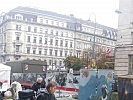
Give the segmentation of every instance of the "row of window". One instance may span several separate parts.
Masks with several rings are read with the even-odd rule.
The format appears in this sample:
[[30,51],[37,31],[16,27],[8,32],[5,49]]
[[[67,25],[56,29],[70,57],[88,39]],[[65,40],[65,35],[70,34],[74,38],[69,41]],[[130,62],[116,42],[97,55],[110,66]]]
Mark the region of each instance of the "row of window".
[[112,39],[116,39],[117,34],[116,33],[115,31],[107,29],[98,30],[98,28],[96,31],[94,27],[93,28],[91,27],[92,28],[88,27],[83,27],[83,29],[82,30],[89,33],[94,33],[94,29],[95,31],[95,34],[104,36]]
[[[46,29],[44,30],[41,26],[39,33],[43,33],[53,35],[59,36],[63,37],[64,36],[73,38],[71,37],[73,37],[73,33],[63,32],[61,31],[60,33],[58,30],[50,29]],[[32,32],[37,33],[38,31],[37,32],[37,27],[34,27],[32,31],[32,27],[30,26],[28,26],[27,31],[28,32]],[[22,26],[17,24],[16,26],[16,30],[21,31],[22,29],[21,30]]]
[[[38,52],[36,47],[35,49],[34,47],[31,51],[31,47],[27,47],[27,54],[32,54],[30,53],[35,54],[43,55],[41,54],[45,55],[54,56],[52,55],[56,56],[60,56],[60,57],[64,56],[68,56],[68,55],[72,56],[72,51],[71,51],[67,52],[69,51],[64,51],[64,52],[63,54],[63,50],[55,50],[51,49],[47,50],[49,49],[44,49],[44,50],[41,48],[38,49]],[[48,53],[48,51],[49,51],[49,52]]]
[[[69,42],[69,41],[65,41],[62,40],[58,41],[60,40],[55,40],[55,41],[52,39],[51,38],[48,42],[48,38],[45,38],[44,40],[44,44],[48,44],[49,41],[49,45],[53,45],[55,42],[55,46],[60,46],[58,45],[63,46],[64,42],[65,42],[65,47],[68,47]],[[27,42],[30,43],[31,43],[31,36],[27,36]],[[41,37],[39,37],[39,44],[42,44],[43,42],[43,38]],[[37,43],[37,37],[33,37],[33,43]],[[69,47],[72,48],[73,46],[73,42],[71,40],[70,42],[70,46]],[[60,41],[60,45],[59,43]]]
[[54,60],[49,60],[48,63],[50,65],[55,65],[56,66],[57,65],[62,66],[63,65],[63,61],[58,61],[56,60],[52,61]]
[[[56,40],[53,42],[53,39],[50,39],[49,44],[49,45],[53,45],[53,43],[54,43],[55,46],[59,46],[64,47],[62,46],[73,48],[71,47],[73,47],[73,43],[71,40],[69,44],[69,41],[57,40]],[[85,48],[90,48],[90,44],[87,43],[77,42],[77,48],[82,48],[87,49]],[[42,39],[43,41],[42,37],[39,37],[39,44],[43,44],[42,41],[43,43]],[[28,36],[27,36],[27,42],[29,42],[30,44],[31,40],[30,38],[32,37]],[[37,43],[37,37],[34,37],[33,39],[33,43]],[[45,38],[44,40],[44,44],[48,44],[48,38]],[[107,44],[110,45],[115,45],[113,43],[115,42],[104,41],[109,43]],[[18,37],[20,36],[16,37],[16,39],[18,42],[20,38]],[[99,42],[97,41],[96,41],[97,43]],[[64,43],[65,41],[65,44]],[[60,43],[60,44],[59,45],[59,43]],[[110,44],[111,43],[113,44]],[[84,44],[84,45],[83,46],[83,44]],[[70,46],[68,46],[68,45],[69,45]],[[63,44],[64,44],[64,45],[63,45]]]
[[[86,36],[85,34],[85,36],[81,34],[78,34],[77,37],[78,38],[90,41],[93,41],[93,39],[95,37],[91,36]],[[101,43],[105,43],[106,40],[104,38],[104,40],[100,38],[96,38],[95,41],[96,42]],[[30,33],[31,30],[31,26],[28,26],[28,30]],[[107,44],[114,45],[116,45],[112,42],[108,42]],[[59,36],[58,31],[56,31],[55,34],[56,35],[58,36],[58,34]],[[50,34],[54,35],[53,34],[53,30],[51,30]],[[48,29],[46,29],[45,33],[48,33]],[[63,36],[63,32],[62,31],[60,35]],[[16,29],[20,29],[19,28],[18,24]],[[34,31],[35,30],[36,33],[37,28],[35,27]],[[66,31],[66,36],[68,36],[68,33]],[[72,37],[72,34],[71,35]],[[83,38],[83,36],[84,36],[84,37]],[[41,40],[40,41],[41,43]]]
[[[73,48],[73,42],[72,41],[68,41],[64,40],[66,41],[60,40],[56,40],[50,39],[48,42],[48,38],[44,38],[44,44],[55,45],[55,46],[59,46],[64,47],[62,46]],[[79,42],[81,41],[77,42],[77,48],[82,48],[87,49],[85,48],[90,48],[90,44],[81,42]],[[104,40],[104,44],[103,42],[104,45],[106,41],[108,45],[116,45],[112,43],[115,43],[113,42],[112,42]],[[43,44],[43,38],[41,37],[39,37],[39,41],[38,42],[39,44]],[[30,43],[31,43],[31,36],[27,36],[27,42]],[[37,37],[34,37],[33,39],[33,43],[37,43]],[[19,35],[17,35],[16,39],[18,42],[20,38]],[[95,42],[99,43],[97,40]]]
[[[115,45],[115,42],[111,40],[105,39],[106,38],[95,37],[95,42],[103,44],[111,45]],[[94,36],[85,35],[79,34],[78,33],[77,38],[86,40],[87,41],[91,41],[89,42],[94,41]]]
[[[105,44],[114,46],[115,44],[115,42],[103,39],[99,38],[97,38],[96,37],[95,42]],[[30,43],[31,43],[31,36],[27,36],[27,42]],[[38,43],[41,44],[43,43],[43,38],[41,37],[39,37],[39,42]],[[37,37],[33,37],[33,43],[37,43],[37,42]],[[59,40],[55,40],[55,46],[59,46]],[[44,44],[48,44],[48,39],[49,38],[45,38],[44,43]],[[17,42],[18,41],[20,40],[20,36],[18,34],[16,37]],[[52,45],[53,45],[53,39],[50,39],[49,43],[50,42],[49,44]],[[60,40],[60,46],[63,46],[63,40]],[[65,47],[68,47],[68,41],[65,41]],[[73,42],[70,42],[70,46],[72,49],[73,45]],[[93,36],[91,39],[89,38],[90,41],[93,41]]]
[[[56,26],[65,27],[66,27],[65,23],[60,21],[51,20],[46,18],[41,17],[37,17],[37,22],[43,24],[47,24]],[[15,19],[20,20],[24,20],[24,19],[23,15],[19,14],[15,14]],[[34,19],[32,18],[31,17],[30,22],[34,22]],[[26,19],[28,18],[25,18],[25,21],[28,21],[30,21]]]
[[[62,27],[66,27],[67,25],[65,24],[68,24],[63,22],[51,20],[47,18],[39,17],[38,18],[37,22],[39,23],[53,25]],[[98,30],[98,28],[95,32],[95,34],[97,34],[104,35],[104,36],[112,39],[116,39],[116,32],[113,30],[106,29],[102,29]],[[82,31],[90,33],[94,33],[95,28],[94,27],[86,26],[83,25],[82,27]],[[22,20],[23,18],[24,17],[20,14],[16,14],[16,17],[15,18],[19,20]],[[28,31],[31,31],[30,25],[28,28]],[[34,32],[37,32],[37,28],[36,29],[35,27]],[[40,32],[42,32],[42,30],[40,27]],[[31,17],[32,20],[30,21],[34,21],[33,20]]]
[[47,24],[56,26],[65,27],[66,27],[65,23],[63,22],[56,21],[47,19],[44,19],[40,17],[39,19],[38,17],[38,23]]

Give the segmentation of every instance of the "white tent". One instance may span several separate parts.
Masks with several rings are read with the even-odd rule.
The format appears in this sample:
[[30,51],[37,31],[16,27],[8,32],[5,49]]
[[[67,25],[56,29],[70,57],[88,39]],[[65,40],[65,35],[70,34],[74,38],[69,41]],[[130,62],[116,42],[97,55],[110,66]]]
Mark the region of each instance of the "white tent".
[[0,85],[0,91],[4,91],[8,88],[10,87],[10,77],[11,67],[0,63],[0,83],[3,83],[1,84]]

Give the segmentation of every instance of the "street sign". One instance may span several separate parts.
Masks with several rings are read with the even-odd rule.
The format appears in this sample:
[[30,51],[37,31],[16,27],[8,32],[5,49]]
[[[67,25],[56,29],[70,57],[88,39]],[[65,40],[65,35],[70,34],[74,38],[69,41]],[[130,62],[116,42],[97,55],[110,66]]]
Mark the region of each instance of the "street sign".
[[56,66],[56,68],[65,68],[65,66]]

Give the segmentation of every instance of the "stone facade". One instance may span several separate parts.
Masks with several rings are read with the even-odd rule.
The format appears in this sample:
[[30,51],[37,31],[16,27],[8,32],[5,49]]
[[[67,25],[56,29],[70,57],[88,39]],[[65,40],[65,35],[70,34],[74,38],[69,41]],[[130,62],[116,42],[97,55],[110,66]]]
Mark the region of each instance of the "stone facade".
[[115,69],[116,75],[121,75],[132,74],[133,72],[133,61],[132,57],[133,53],[133,8],[132,10],[133,6],[133,1],[131,0],[119,0],[119,14],[118,27],[118,31],[116,47],[115,62]]
[[18,7],[3,15],[1,16],[0,33],[0,52],[1,56],[0,57],[0,61],[3,62],[18,60],[32,59],[41,60],[43,61],[46,60],[48,65],[52,65],[53,62],[55,66],[56,65],[63,65],[63,59],[68,56],[72,55],[76,55],[77,57],[81,57],[83,53],[84,50],[92,49],[94,41],[94,34],[95,36],[95,50],[98,51],[101,47],[105,52],[107,48],[110,48],[113,52],[114,50],[116,41],[117,31],[117,30],[97,23],[89,20],[87,21],[80,19],[77,18],[72,15],[70,16],[63,15],[52,12],[37,9],[33,8],[23,7]]

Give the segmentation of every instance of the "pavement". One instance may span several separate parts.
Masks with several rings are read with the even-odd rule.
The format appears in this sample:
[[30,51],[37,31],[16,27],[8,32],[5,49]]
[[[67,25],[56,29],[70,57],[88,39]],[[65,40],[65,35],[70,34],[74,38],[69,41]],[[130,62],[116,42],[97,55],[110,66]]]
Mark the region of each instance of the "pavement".
[[55,94],[55,98],[56,96],[57,100],[76,100],[78,99],[74,99],[73,96],[78,94],[74,92],[72,92],[60,91],[60,95],[58,90],[57,92],[56,90]]
[[79,99],[75,99],[68,97],[63,97],[61,98],[57,98],[57,100],[77,100]]
[[60,100],[79,100],[77,99],[72,98],[71,94],[70,96],[62,97],[58,97],[55,99]]

